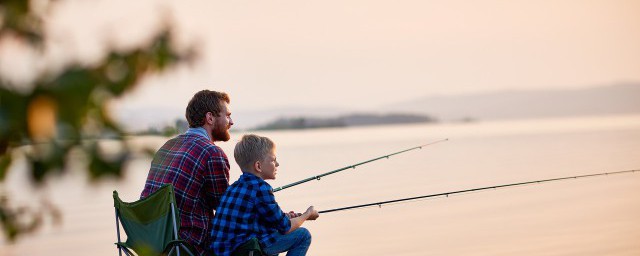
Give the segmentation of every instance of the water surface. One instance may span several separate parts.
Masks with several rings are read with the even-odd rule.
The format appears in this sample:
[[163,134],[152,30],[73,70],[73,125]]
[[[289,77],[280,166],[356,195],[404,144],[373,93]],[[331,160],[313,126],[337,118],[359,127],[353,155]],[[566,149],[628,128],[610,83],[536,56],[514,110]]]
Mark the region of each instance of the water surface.
[[[280,164],[277,180],[269,182],[275,187],[382,155],[445,138],[449,141],[399,155],[278,192],[275,196],[285,210],[303,211],[310,204],[321,210],[366,203],[494,185],[596,173],[640,169],[640,115],[627,115],[558,119],[504,121],[452,124],[427,124],[290,131],[258,132],[275,140]],[[324,214],[317,221],[304,223],[314,235],[310,255],[627,255],[640,255],[640,173],[635,173],[557,182],[497,190],[370,208]],[[87,184],[81,173],[53,180],[42,192],[33,192],[21,171],[13,171],[7,184],[15,199],[28,202],[43,194],[59,205],[63,212],[63,224],[57,227],[47,227],[37,234],[10,245],[2,242],[0,255],[48,255],[52,254],[77,255],[114,255],[116,234],[111,192],[117,189],[124,200],[137,200],[144,183],[151,159],[141,158],[130,163],[124,180]],[[167,139],[158,137],[133,138],[136,144],[158,148]],[[236,132],[230,142],[220,144],[233,162],[232,150],[235,142],[242,135]],[[240,175],[238,166],[233,163],[231,180],[236,180]],[[12,168],[24,168],[24,162],[19,161]]]

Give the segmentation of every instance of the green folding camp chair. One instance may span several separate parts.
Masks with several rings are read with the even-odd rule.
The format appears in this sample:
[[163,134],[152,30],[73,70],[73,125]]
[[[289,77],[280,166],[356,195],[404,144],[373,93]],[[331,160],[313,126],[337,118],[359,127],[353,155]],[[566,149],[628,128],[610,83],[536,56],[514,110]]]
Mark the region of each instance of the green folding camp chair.
[[[147,197],[134,202],[127,203],[122,201],[119,197],[117,191],[113,192],[118,243],[116,243],[120,256],[122,256],[122,252],[129,256],[133,256],[132,249],[138,256],[174,255],[181,256],[194,255],[194,251],[189,249],[190,246],[184,241],[179,239],[178,232],[178,228],[180,225],[180,219],[176,217],[176,211],[174,191],[171,184],[166,184]],[[121,242],[120,233],[120,222],[127,236],[126,242]]]

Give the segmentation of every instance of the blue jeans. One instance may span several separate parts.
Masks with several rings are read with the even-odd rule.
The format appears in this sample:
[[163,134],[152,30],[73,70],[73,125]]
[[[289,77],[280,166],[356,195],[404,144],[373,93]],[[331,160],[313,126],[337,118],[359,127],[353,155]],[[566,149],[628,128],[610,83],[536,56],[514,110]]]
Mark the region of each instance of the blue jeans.
[[279,234],[276,238],[276,242],[268,247],[262,248],[264,253],[268,255],[278,255],[279,253],[287,251],[287,256],[304,256],[310,246],[311,242],[311,233],[306,229],[301,227],[288,234],[284,235]]

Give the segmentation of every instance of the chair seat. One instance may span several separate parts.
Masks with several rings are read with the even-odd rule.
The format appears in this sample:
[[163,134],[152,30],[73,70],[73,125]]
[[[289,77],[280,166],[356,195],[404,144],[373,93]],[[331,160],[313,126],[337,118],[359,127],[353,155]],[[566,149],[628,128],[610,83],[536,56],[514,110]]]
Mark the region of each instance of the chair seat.
[[260,256],[264,255],[260,245],[258,239],[254,237],[245,243],[234,250],[234,252],[230,255],[235,256]]

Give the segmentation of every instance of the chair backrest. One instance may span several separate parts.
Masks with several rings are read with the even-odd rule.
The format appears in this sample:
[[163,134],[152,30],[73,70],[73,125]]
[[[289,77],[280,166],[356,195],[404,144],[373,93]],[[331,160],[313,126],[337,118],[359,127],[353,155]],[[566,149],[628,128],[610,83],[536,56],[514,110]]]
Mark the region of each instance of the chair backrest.
[[167,246],[173,241],[178,239],[177,235],[177,231],[174,227],[175,220],[175,227],[180,227],[180,219],[174,217],[176,213],[175,206],[175,199],[172,185],[166,184],[147,197],[134,202],[127,203],[122,201],[119,197],[117,191],[113,191],[114,205],[116,209],[116,218],[120,219],[122,227],[127,235],[127,240],[124,244],[135,251],[139,255],[159,255],[166,250]]

